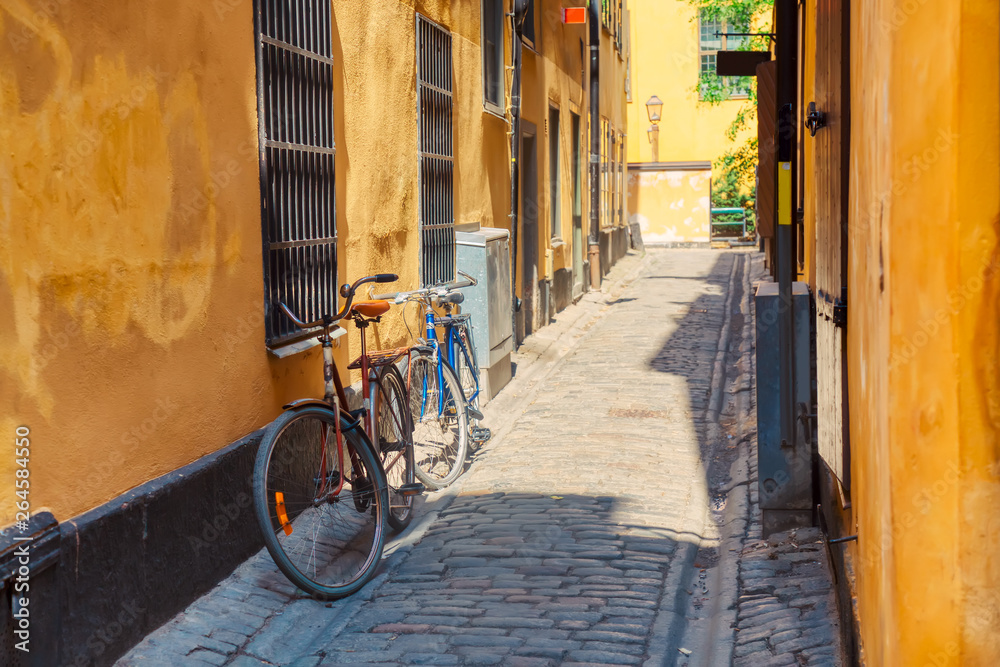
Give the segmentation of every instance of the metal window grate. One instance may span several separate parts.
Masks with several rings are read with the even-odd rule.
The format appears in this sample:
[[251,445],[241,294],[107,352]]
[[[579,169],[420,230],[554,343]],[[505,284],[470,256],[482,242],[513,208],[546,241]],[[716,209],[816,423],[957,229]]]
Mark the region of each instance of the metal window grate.
[[257,0],[255,16],[256,25],[259,138],[262,150],[261,171],[266,343],[273,346],[302,335],[276,306],[283,301],[303,320],[313,320],[337,310],[336,294],[335,151],[333,120],[333,71],[330,2],[321,0]]
[[452,77],[452,41],[450,33],[418,14],[416,21],[418,122],[419,128],[421,261],[421,275],[423,286],[454,280],[456,274],[455,252],[453,172]]

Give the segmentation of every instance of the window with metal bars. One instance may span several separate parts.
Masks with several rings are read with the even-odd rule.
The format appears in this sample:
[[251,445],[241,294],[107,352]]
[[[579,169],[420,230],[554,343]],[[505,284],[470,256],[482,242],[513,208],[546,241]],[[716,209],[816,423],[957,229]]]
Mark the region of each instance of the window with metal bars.
[[330,3],[326,0],[257,0],[255,5],[259,134],[262,156],[260,166],[265,294],[265,320],[266,344],[274,347],[303,336],[281,312],[277,304],[283,302],[303,320],[310,321],[337,312],[337,274],[336,249],[333,105],[333,71]]
[[454,280],[456,274],[455,251],[453,171],[453,151],[452,40],[449,32],[419,14],[416,18],[417,81],[419,139],[420,183],[421,279],[424,286]]

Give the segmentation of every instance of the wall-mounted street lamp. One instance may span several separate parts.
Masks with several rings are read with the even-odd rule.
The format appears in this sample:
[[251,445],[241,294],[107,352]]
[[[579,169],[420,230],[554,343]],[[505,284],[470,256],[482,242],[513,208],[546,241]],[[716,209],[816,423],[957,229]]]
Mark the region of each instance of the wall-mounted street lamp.
[[654,94],[646,103],[648,117],[651,123],[656,124],[660,121],[663,102]]
[[651,124],[647,132],[652,151],[652,162],[659,162],[658,150],[659,146],[659,132],[658,123],[661,118],[661,114],[663,103],[658,96],[654,95],[646,102],[647,114]]

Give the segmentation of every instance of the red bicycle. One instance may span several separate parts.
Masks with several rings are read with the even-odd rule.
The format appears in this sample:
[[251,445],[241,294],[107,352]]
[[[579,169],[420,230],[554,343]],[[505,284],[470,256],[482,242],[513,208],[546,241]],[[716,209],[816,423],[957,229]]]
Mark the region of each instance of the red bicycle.
[[[318,599],[333,599],[353,594],[371,578],[383,552],[386,524],[397,531],[405,528],[412,518],[414,496],[423,492],[424,486],[414,480],[412,430],[404,384],[394,362],[409,351],[405,348],[368,354],[365,330],[390,308],[388,301],[353,302],[356,291],[362,284],[395,282],[394,273],[364,277],[340,289],[346,303],[339,314],[304,323],[284,303],[278,306],[301,330],[315,329],[323,350],[325,398],[303,398],[285,405],[285,412],[266,428],[256,459],[253,482],[254,505],[267,548],[279,569],[298,587]],[[362,378],[362,408],[347,411],[347,398],[333,359],[333,341],[346,332],[336,323],[350,318],[361,332],[361,355],[348,367],[360,369]]]

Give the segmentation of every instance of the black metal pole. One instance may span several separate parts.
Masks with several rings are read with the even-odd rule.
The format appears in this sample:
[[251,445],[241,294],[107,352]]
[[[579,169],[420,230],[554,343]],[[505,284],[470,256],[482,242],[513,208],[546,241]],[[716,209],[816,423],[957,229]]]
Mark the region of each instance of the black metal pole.
[[780,382],[780,398],[781,414],[780,435],[783,447],[796,448],[794,392],[794,315],[792,307],[792,284],[795,271],[793,240],[794,182],[795,110],[797,27],[797,0],[776,0],[777,61],[778,155],[777,200],[778,204],[777,247],[776,258],[780,306],[779,313],[779,341],[781,365]]
[[527,7],[527,0],[515,0],[512,18],[512,63],[511,110],[511,198],[510,212],[511,230],[511,269],[512,311],[512,337],[515,350],[519,345],[516,323],[520,304],[516,291],[518,239],[519,171],[521,85],[522,27]]
[[599,79],[601,23],[600,4],[595,0],[591,0],[588,5],[590,56],[590,122],[591,126],[590,179],[591,194],[590,231],[588,240],[591,281],[591,289],[600,289],[601,279],[600,256],[600,207],[601,203],[600,160],[601,137]]

